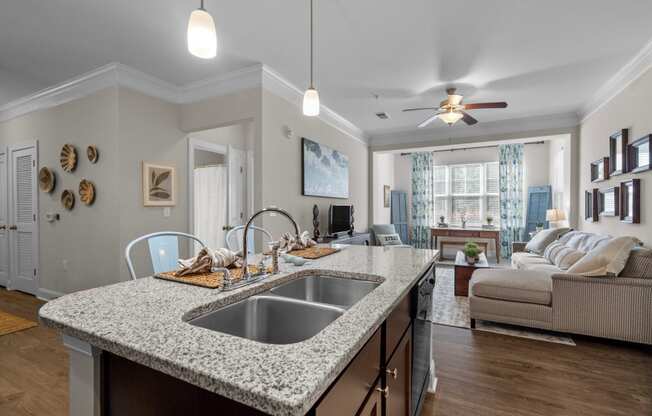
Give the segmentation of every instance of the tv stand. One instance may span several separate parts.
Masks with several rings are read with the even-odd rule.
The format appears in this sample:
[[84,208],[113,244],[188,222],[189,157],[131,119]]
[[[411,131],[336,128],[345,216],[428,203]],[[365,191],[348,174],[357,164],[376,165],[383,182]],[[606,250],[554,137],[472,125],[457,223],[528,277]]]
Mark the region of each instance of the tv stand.
[[338,244],[361,245],[370,245],[370,233],[353,233],[353,235],[345,234],[340,235],[336,236],[328,236],[317,239],[319,243]]

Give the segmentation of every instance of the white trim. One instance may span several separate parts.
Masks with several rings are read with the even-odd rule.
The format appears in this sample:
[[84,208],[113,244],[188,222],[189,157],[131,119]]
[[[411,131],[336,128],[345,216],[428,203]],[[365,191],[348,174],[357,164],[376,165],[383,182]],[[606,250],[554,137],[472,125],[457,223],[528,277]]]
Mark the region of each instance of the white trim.
[[444,126],[426,129],[415,129],[407,131],[392,131],[370,136],[370,146],[379,146],[400,144],[411,145],[420,143],[435,142],[451,139],[468,139],[516,133],[524,133],[538,131],[576,127],[579,123],[579,118],[575,112],[565,113],[487,122],[474,126],[468,126],[452,127]]
[[[188,152],[187,157],[188,164],[187,171],[187,178],[188,188],[187,192],[188,198],[188,229],[190,234],[195,234],[194,225],[194,162],[194,150],[202,150],[222,154],[228,161],[228,147],[225,145],[214,143],[194,138],[190,135],[186,137],[188,141],[187,152]],[[193,241],[189,239],[188,243],[189,251],[192,253]],[[227,177],[227,184],[228,182],[228,175]]]
[[63,296],[66,294],[48,289],[43,288],[39,288],[36,297],[41,300],[45,301],[49,301]]
[[[276,95],[285,99],[299,108],[301,108],[304,91],[300,89],[271,68],[263,64],[262,69],[262,84],[263,88]],[[351,122],[327,106],[320,104],[320,110],[319,119],[355,140],[365,145],[368,145],[368,138],[365,133]]]
[[578,114],[582,123],[609,102],[648,70],[652,67],[652,40],[650,40],[637,55],[626,64],[600,88],[597,91],[581,108]]
[[[187,104],[252,88],[261,87],[287,100],[300,109],[303,91],[266,65],[258,64],[195,82],[179,86],[167,82],[126,65],[114,62],[30,95],[0,106],[0,122],[8,120],[31,112],[56,106],[91,94],[105,88],[123,86],[172,103]],[[368,145],[368,139],[362,130],[327,106],[322,105],[319,119],[359,142]]]

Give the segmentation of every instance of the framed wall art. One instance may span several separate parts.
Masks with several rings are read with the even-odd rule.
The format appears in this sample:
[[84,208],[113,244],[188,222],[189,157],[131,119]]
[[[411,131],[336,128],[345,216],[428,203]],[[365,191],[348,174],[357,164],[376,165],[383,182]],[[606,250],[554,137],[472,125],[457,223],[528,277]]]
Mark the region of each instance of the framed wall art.
[[176,168],[172,166],[160,165],[143,161],[142,166],[143,198],[143,202],[144,206],[172,206],[176,205]]
[[629,150],[628,155],[630,163],[630,170],[633,174],[652,169],[650,162],[650,150],[652,142],[652,135],[647,135],[633,142],[628,146]]
[[609,158],[605,157],[591,163],[591,182],[598,182],[610,179],[609,178]]
[[628,172],[628,129],[623,129],[618,132],[610,136],[609,141],[610,156],[609,157],[609,172],[610,176],[616,176]]
[[598,203],[598,189],[594,189],[585,191],[585,213],[584,217],[587,222],[599,222]]
[[620,183],[620,220],[625,223],[640,224],[640,212],[641,198],[640,193],[641,183],[640,179],[634,179]]
[[600,190],[599,193],[598,204],[599,216],[619,216],[620,196],[620,187],[613,187],[608,189]]
[[349,198],[349,163],[348,156],[327,146],[318,143],[306,138],[302,138],[302,194],[305,196],[312,196],[338,198]]

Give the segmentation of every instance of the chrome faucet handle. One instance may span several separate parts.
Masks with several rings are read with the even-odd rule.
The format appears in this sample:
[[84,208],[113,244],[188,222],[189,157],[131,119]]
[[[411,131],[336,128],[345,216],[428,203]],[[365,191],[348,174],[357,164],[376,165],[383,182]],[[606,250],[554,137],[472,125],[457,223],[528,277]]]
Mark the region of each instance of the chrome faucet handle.
[[223,277],[222,288],[223,290],[227,289],[234,284],[233,283],[232,277],[230,272],[227,268],[221,267],[212,267],[210,272],[221,272],[223,273]]

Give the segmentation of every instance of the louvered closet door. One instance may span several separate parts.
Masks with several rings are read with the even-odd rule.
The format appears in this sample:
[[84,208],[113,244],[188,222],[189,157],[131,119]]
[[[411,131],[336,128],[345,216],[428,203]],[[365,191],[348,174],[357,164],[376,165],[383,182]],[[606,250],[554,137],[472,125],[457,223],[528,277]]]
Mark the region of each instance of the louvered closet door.
[[8,229],[8,221],[7,214],[9,194],[7,184],[7,174],[8,170],[7,165],[7,154],[5,149],[0,150],[0,285],[7,287],[9,280],[9,252]]
[[10,288],[23,291],[29,293],[36,294],[38,288],[37,279],[37,194],[36,171],[36,149],[34,145],[29,147],[19,147],[10,149],[10,158],[11,166],[10,173],[11,187],[9,240],[11,264],[10,281]]

